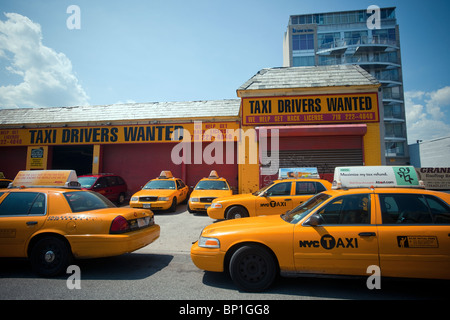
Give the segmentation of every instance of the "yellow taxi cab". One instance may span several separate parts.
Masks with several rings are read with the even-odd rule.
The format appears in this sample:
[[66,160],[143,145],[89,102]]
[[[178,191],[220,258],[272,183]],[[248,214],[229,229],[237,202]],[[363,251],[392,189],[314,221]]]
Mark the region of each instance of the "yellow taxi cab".
[[318,174],[314,175],[310,175],[305,178],[295,178],[280,176],[281,179],[275,181],[256,192],[247,194],[234,195],[215,199],[207,210],[208,216],[213,219],[232,219],[265,215],[277,215],[290,210],[307,200],[314,195],[323,191],[331,189],[331,182],[319,178]]
[[208,177],[200,180],[195,187],[190,196],[188,203],[188,208],[187,208],[190,213],[199,212],[206,212],[207,208],[210,206],[212,201],[217,198],[222,197],[229,196],[233,194],[233,192],[230,187],[226,179],[220,177],[214,169]]
[[64,272],[74,258],[78,259],[114,256],[132,252],[148,245],[160,236],[160,226],[154,223],[154,216],[150,210],[142,209],[118,208],[104,196],[91,191],[81,190],[75,171],[71,170],[34,170],[19,172],[9,188],[0,190],[0,257],[28,257],[34,271],[41,276],[54,276]]
[[284,214],[274,216],[258,217],[218,222],[204,228],[199,239],[191,248],[191,259],[199,269],[218,272],[229,271],[232,279],[239,288],[248,291],[262,291],[272,284],[277,274],[316,274],[368,276],[369,267],[378,266],[382,277],[450,279],[450,194],[420,188],[414,167],[369,167],[336,167],[334,188],[316,195],[303,204]]
[[171,171],[162,171],[159,177],[151,180],[139,191],[132,196],[130,200],[130,207],[137,208],[145,208],[155,210],[168,210],[171,212],[175,212],[177,204],[187,200],[189,189],[181,179],[173,177]]

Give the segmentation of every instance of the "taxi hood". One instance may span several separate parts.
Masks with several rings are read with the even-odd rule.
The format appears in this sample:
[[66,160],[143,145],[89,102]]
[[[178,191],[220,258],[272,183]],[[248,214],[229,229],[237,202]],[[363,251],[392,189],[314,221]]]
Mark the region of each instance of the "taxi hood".
[[195,190],[191,193],[190,197],[211,197],[222,198],[230,196],[232,194],[232,190]]
[[134,194],[134,196],[159,196],[163,197],[166,196],[170,196],[174,194],[176,190],[170,189],[143,189]]
[[232,195],[219,198],[221,199],[217,199],[213,202],[223,202],[230,201],[232,202],[246,200],[254,200],[257,196],[254,195],[250,193],[246,194],[242,194]]
[[265,232],[264,230],[270,229],[285,228],[293,228],[293,225],[285,221],[278,215],[271,215],[265,216],[250,217],[230,220],[220,221],[205,227],[202,233],[202,236],[213,237],[222,235],[227,234],[231,234],[243,232],[247,235],[253,233],[258,233]]

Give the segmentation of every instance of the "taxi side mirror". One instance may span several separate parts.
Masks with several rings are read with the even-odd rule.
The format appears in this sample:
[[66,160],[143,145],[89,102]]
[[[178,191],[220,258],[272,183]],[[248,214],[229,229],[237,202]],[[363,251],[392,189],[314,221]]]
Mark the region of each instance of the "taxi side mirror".
[[304,225],[317,226],[318,226],[324,223],[322,216],[316,213],[314,213],[305,221]]

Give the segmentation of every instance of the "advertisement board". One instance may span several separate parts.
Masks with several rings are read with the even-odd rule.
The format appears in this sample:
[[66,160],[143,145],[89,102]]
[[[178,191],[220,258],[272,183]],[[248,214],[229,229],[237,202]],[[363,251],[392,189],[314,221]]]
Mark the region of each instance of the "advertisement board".
[[334,174],[333,188],[361,188],[365,187],[369,188],[374,187],[423,187],[414,167],[410,166],[356,166],[354,167],[336,167]]

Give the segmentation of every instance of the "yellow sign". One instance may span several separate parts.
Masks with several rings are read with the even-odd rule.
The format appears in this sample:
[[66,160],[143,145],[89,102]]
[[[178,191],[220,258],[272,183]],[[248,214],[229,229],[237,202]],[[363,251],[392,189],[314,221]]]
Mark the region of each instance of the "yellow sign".
[[72,182],[77,182],[77,176],[74,170],[30,170],[28,171],[20,171],[15,178],[12,183],[13,187],[28,186],[56,186],[63,187]]
[[34,146],[32,147],[28,147],[27,154],[27,170],[36,169],[45,169],[47,168],[48,146]]
[[79,127],[55,128],[8,129],[0,129],[0,146],[21,146],[25,145],[29,146],[79,144],[150,143],[158,143],[175,142],[183,140],[183,133],[187,130],[193,141],[208,141],[220,137],[225,141],[234,141],[237,137],[232,133],[239,128],[239,124],[235,122],[195,122],[186,124],[159,124],[151,125],[107,126]]
[[337,94],[269,97],[242,98],[242,125],[266,125],[289,124],[310,124],[333,123],[356,123],[379,122],[378,101],[378,93],[359,93],[357,94]]

